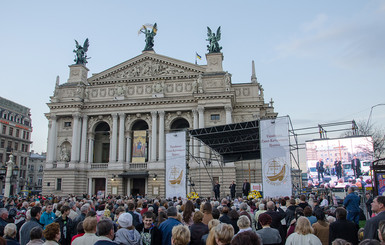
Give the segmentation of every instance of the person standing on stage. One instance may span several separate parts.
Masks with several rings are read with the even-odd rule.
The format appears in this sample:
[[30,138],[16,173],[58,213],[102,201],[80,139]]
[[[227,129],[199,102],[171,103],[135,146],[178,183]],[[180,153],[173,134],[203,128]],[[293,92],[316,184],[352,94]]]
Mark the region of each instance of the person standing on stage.
[[320,160],[316,163],[316,169],[318,173],[318,180],[320,183],[320,178],[321,176],[323,181],[324,176],[324,161],[323,163],[322,159],[318,159]]
[[235,181],[232,181],[232,183],[229,188],[230,188],[231,198],[232,199],[236,198],[235,197],[236,190],[236,186]]
[[339,180],[342,176],[342,163],[339,158],[337,158],[334,163],[336,174],[336,175]]
[[242,188],[243,196],[246,196],[247,197],[250,191],[250,184],[247,180],[246,178],[244,181],[244,183]]
[[213,191],[214,191],[215,197],[217,200],[220,198],[220,185],[217,180],[216,183],[215,183]]
[[355,178],[358,178],[361,173],[360,167],[361,165],[359,164],[361,164],[359,159],[355,156],[354,156],[352,161],[351,162],[351,166],[353,170]]

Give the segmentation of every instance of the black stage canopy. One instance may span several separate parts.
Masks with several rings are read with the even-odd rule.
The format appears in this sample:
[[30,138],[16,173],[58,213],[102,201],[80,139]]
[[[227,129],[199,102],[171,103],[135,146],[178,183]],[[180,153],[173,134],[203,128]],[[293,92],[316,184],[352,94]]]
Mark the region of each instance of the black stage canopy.
[[260,159],[259,126],[259,120],[244,122],[197,129],[189,131],[190,135],[198,139],[222,156],[225,163],[243,160],[247,160]]
[[126,171],[118,175],[119,177],[126,178],[147,178],[149,175],[148,171],[134,171],[126,172]]

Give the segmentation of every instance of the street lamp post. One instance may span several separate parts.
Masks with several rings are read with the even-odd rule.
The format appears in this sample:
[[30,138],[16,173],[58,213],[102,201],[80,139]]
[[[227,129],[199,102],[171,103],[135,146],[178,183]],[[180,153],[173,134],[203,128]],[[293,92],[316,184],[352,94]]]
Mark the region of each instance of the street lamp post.
[[6,161],[7,169],[6,173],[5,190],[4,197],[9,197],[10,195],[11,184],[11,180],[12,172],[14,164],[13,160],[13,156],[12,153],[9,157],[9,161],[7,163]]

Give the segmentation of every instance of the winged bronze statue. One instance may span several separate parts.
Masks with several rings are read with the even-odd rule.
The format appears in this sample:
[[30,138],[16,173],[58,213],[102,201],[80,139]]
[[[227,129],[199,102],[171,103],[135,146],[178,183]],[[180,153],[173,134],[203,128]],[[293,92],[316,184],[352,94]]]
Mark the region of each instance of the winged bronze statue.
[[144,50],[142,51],[151,51],[153,50],[154,42],[154,36],[156,35],[157,31],[157,23],[156,23],[153,25],[147,24],[142,26],[140,30],[138,31],[140,32],[144,34],[145,34],[145,40],[146,44]]
[[208,26],[207,28],[208,32],[207,33],[208,37],[207,41],[209,41],[209,45],[207,45],[207,46],[209,53],[219,53],[223,47],[219,46],[218,40],[219,42],[221,38],[221,27],[219,26],[216,32],[216,34],[212,32],[212,31]]
[[85,65],[87,62],[88,64],[87,59],[88,59],[86,53],[88,51],[89,45],[89,39],[87,38],[84,43],[83,46],[79,45],[78,41],[76,39],[75,41],[76,45],[76,49],[72,51],[75,53],[75,60],[74,58],[75,64],[81,64]]

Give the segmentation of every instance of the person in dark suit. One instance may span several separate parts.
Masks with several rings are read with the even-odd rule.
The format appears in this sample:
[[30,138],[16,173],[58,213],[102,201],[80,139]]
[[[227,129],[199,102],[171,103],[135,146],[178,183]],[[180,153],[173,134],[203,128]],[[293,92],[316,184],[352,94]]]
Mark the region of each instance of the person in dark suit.
[[353,170],[355,178],[358,178],[361,173],[360,166],[361,166],[360,161],[356,156],[354,156],[352,161],[351,162],[351,166]]
[[213,189],[215,196],[216,199],[218,200],[220,197],[220,185],[217,180],[216,182]]
[[229,188],[230,190],[231,195],[231,199],[234,199],[235,197],[236,190],[236,186],[235,181],[232,181],[232,183]]
[[347,215],[347,211],[344,208],[340,207],[336,209],[336,221],[330,224],[329,229],[329,244],[333,244],[332,243],[335,239],[340,238],[352,243],[353,245],[357,245],[358,243],[358,226],[354,223],[353,222],[346,219]]
[[246,196],[247,197],[250,191],[250,183],[246,180],[248,179],[245,179],[243,184],[242,191],[243,192],[243,196]]
[[320,160],[316,163],[316,169],[318,173],[318,182],[320,182],[320,178],[321,176],[323,180],[324,176],[324,161],[323,163],[322,159],[318,159]]
[[[266,205],[267,211],[264,213],[269,215],[272,219],[272,221],[270,225],[271,228],[274,228],[278,230],[281,236],[283,243],[284,244],[286,236],[286,232],[282,225],[281,220],[285,218],[286,217],[286,213],[279,207],[279,205],[276,206],[273,201],[269,201]],[[275,212],[275,208],[277,207],[277,209]]]
[[385,196],[377,196],[373,201],[371,205],[372,207],[372,212],[378,214],[374,217],[366,221],[365,227],[364,230],[364,239],[375,239],[379,240],[378,233],[377,231],[379,227],[379,223],[381,220],[385,220]]
[[342,163],[339,158],[337,158],[334,163],[336,175],[339,180],[342,176]]

